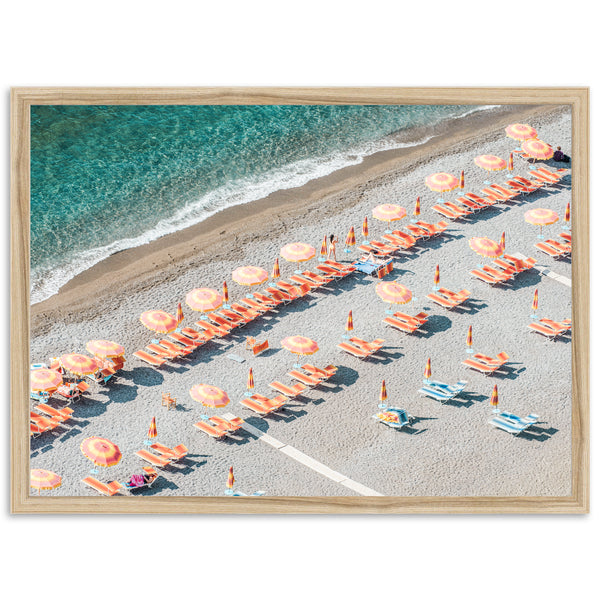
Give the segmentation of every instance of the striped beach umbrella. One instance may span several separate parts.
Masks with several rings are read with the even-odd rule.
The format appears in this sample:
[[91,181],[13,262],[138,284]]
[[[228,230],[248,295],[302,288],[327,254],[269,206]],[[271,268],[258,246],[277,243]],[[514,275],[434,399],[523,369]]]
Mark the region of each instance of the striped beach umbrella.
[[522,144],[522,150],[531,157],[542,160],[546,160],[552,157],[554,153],[552,147],[548,144],[538,139],[530,139],[524,141]]
[[30,387],[31,391],[43,392],[50,393],[55,391],[61,385],[63,380],[61,374],[55,370],[46,368],[40,368],[38,369],[34,369],[30,371]]
[[[376,291],[377,294],[384,302],[392,304],[405,304],[411,301],[412,297],[412,292],[405,286],[397,282],[389,281],[383,281],[377,284]],[[390,309],[385,311],[389,314],[394,312]]]
[[362,234],[365,239],[368,239],[369,233],[368,224],[368,220],[367,216],[365,216],[362,226]]
[[178,325],[176,317],[162,310],[149,310],[151,311],[146,311],[140,316],[140,320],[144,326],[153,331],[164,334],[174,332]]
[[486,237],[474,237],[469,240],[470,248],[480,255],[489,258],[498,258],[502,253],[502,248],[499,243]]
[[[345,331],[348,332],[353,331],[353,317],[352,310],[350,310],[348,314],[346,323],[345,327]],[[343,335],[344,338],[348,338],[351,337],[347,334]]]
[[248,373],[247,384],[247,389],[246,396],[251,396],[253,393],[254,387],[254,383],[253,370],[251,366]]
[[32,469],[30,472],[30,487],[38,490],[38,496],[41,490],[49,490],[54,489],[60,486],[62,482],[62,478],[55,473],[44,469]]
[[532,308],[533,314],[529,316],[534,319],[537,319],[538,301],[538,289],[536,288],[534,292],[534,295],[532,304]]
[[216,290],[209,288],[197,288],[190,291],[186,296],[185,302],[192,310],[204,313],[215,310],[223,304],[223,298]]
[[102,358],[114,358],[123,356],[126,350],[118,343],[106,340],[91,340],[86,345],[86,349],[93,355]]
[[570,217],[570,203],[568,202],[565,209],[564,217],[564,221],[566,225],[562,227],[565,229],[569,229]]
[[412,221],[413,223],[417,221],[416,217],[420,216],[421,212],[420,205],[420,197],[417,197],[414,207],[413,211],[413,215],[415,218],[410,220]]
[[459,182],[459,187],[460,189],[464,189],[465,185],[465,181],[464,170],[461,170],[461,172]]
[[387,393],[385,381],[383,379],[380,391],[380,397],[379,408],[384,408],[388,405],[386,404],[387,398]]
[[254,266],[244,266],[235,269],[232,274],[232,278],[237,284],[248,286],[253,286],[260,285],[267,281],[269,278],[268,272],[264,269]]
[[[373,208],[372,214],[374,218],[387,222],[389,227],[389,223],[403,219],[407,214],[405,209],[399,205],[391,204],[383,204]],[[391,231],[386,231],[386,233],[391,233]]]
[[432,375],[431,362],[431,358],[428,358],[424,372],[424,377],[427,382],[431,377]]
[[[97,467],[110,467],[118,464],[122,457],[120,450],[115,444],[107,439],[94,436],[85,439],[81,444],[80,448],[83,454]],[[97,473],[98,469],[93,469],[91,473]]]
[[322,262],[326,260],[327,252],[327,236],[325,235],[324,237],[321,245],[319,261]]
[[98,365],[95,359],[89,356],[81,354],[74,353],[64,355],[59,358],[60,365],[66,370],[76,375],[82,376],[95,373],[98,369]]
[[[316,252],[315,248],[305,243],[292,243],[281,248],[280,255],[289,262],[294,262],[298,263],[307,261],[311,259],[315,256]],[[295,272],[299,273],[302,272],[298,270]]]
[[436,265],[435,271],[434,274],[434,285],[433,290],[436,291],[439,289],[440,275],[439,265]]
[[467,353],[471,353],[473,352],[472,347],[473,342],[472,329],[472,325],[470,325],[468,329],[467,337],[466,339],[467,349]]
[[229,301],[228,289],[227,282],[223,280],[222,289],[223,307],[226,308],[230,308]]
[[157,437],[158,435],[156,423],[156,419],[157,418],[153,417],[152,418],[149,429],[147,435],[147,440],[144,442],[148,445],[152,444],[151,440]]
[[460,182],[458,178],[448,173],[442,172],[430,175],[426,178],[425,183],[432,191],[441,193],[454,190],[459,186]]
[[176,315],[176,319],[178,327],[180,326],[184,319],[184,315],[181,303],[180,301],[177,306]]
[[280,270],[278,258],[276,258],[275,261],[272,271],[271,276],[272,279],[275,279],[280,278]]
[[497,384],[495,384],[491,395],[490,402],[491,406],[493,406],[493,412],[498,413],[496,412],[500,412],[501,411],[497,408],[499,403],[499,396]]
[[502,232],[500,240],[500,244],[502,251],[501,255],[505,253],[505,232]]
[[[309,338],[297,335],[284,338],[281,342],[282,347],[294,354],[302,356],[311,355],[317,352],[319,349],[317,342]],[[298,369],[301,365],[295,363],[294,367]]]
[[220,408],[226,406],[230,401],[227,393],[218,387],[206,384],[196,384],[189,391],[190,395],[195,401],[199,402],[204,406],[211,408]]
[[538,234],[539,239],[543,239],[542,230],[543,226],[556,223],[559,219],[558,214],[550,209],[536,208],[537,209],[532,209],[526,212],[524,216],[525,220],[529,223],[540,226],[540,234]]
[[522,141],[537,137],[537,132],[534,128],[530,126],[525,124],[515,123],[505,128],[505,132],[507,136],[513,139],[517,140]]
[[232,465],[229,469],[228,479],[227,482],[227,486],[228,490],[232,490],[234,485],[235,481],[233,470],[233,469]]
[[[506,168],[506,161],[501,158],[494,155],[479,155],[474,160],[475,164],[481,168],[487,171],[497,171],[502,170]],[[484,184],[489,184],[489,181],[485,181]]]
[[354,246],[356,243],[355,233],[354,228],[352,225],[346,237],[345,244],[346,248],[343,250],[346,252],[350,252],[349,246]]
[[514,169],[514,165],[513,152],[510,152],[509,156],[508,165],[508,169],[509,171],[513,171]]

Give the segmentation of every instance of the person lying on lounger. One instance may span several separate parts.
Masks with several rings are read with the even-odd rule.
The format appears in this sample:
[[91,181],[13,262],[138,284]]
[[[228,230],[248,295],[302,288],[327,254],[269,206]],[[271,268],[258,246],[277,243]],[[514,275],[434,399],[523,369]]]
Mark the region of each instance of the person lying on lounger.
[[372,253],[374,252],[371,252],[367,255],[362,257],[362,260],[373,263],[374,264],[382,264],[386,261],[379,259]]

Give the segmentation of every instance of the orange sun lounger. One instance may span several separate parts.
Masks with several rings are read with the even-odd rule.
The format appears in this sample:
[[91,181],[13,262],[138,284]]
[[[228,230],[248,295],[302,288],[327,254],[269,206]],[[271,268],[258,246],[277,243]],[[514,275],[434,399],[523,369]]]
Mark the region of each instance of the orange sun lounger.
[[291,387],[284,384],[278,381],[275,381],[267,384],[272,388],[284,395],[291,398],[296,397],[302,394],[307,388],[306,386],[301,383],[298,383]]
[[193,350],[205,343],[205,340],[201,338],[198,338],[194,340],[186,336],[179,332],[172,332],[167,336],[177,342],[189,350]]
[[288,371],[287,375],[305,385],[308,387],[313,387],[317,386],[324,381],[320,378],[313,377],[305,373],[303,373],[297,370],[293,370],[289,372]]
[[435,211],[447,218],[453,220],[463,218],[471,214],[471,211],[461,210],[459,211],[454,208],[448,207],[450,206],[436,204],[431,209]]
[[499,369],[503,365],[499,364],[493,364],[485,363],[475,360],[471,359],[467,359],[462,362],[467,368],[471,368],[480,372],[486,375],[490,375]]
[[325,285],[329,283],[334,280],[332,278],[324,277],[307,270],[307,271],[302,272],[302,275],[308,279],[313,281],[316,283],[320,283],[321,285]]
[[159,356],[153,355],[142,350],[133,353],[133,356],[155,367],[159,367],[163,365],[167,361]]
[[227,336],[230,332],[230,328],[223,328],[216,325],[207,321],[200,320],[195,323],[196,325],[204,330],[209,333],[212,337],[216,337],[221,338]]
[[213,425],[207,421],[202,420],[194,424],[194,427],[206,433],[212,437],[216,439],[222,439],[228,435],[228,430]]
[[426,297],[443,307],[450,309],[457,307],[461,302],[457,300],[452,300],[434,293],[430,293]]
[[415,322],[408,322],[404,320],[392,317],[387,317],[382,320],[385,324],[397,329],[406,333],[412,333],[420,328],[420,324]]
[[487,207],[495,205],[496,201],[490,198],[480,196],[480,195],[471,192],[463,194],[466,198],[483,206],[488,206]]
[[570,253],[570,251],[564,250],[560,250],[553,246],[547,243],[548,239],[546,242],[539,242],[535,244],[535,247],[544,253],[554,258],[561,258],[565,256]]
[[387,235],[388,242],[390,237],[394,238],[395,242],[404,249],[409,249],[416,245],[417,239],[413,236],[407,233],[400,230],[394,230],[391,234],[387,234],[383,236],[385,240]]
[[110,482],[109,484],[105,484],[92,477],[88,477],[82,480],[83,483],[88,486],[100,493],[107,496],[114,496],[123,486],[116,481]]
[[188,453],[187,447],[182,444],[171,448],[159,443],[154,443],[149,447],[157,452],[166,459],[171,460],[179,460],[185,457]]
[[506,283],[506,279],[494,277],[488,273],[484,271],[478,269],[474,269],[469,272],[472,276],[477,278],[493,286],[499,284]]
[[473,358],[482,362],[492,365],[496,365],[496,364],[500,366],[507,362],[510,356],[505,352],[501,352],[494,358],[478,353],[474,354]]
[[285,402],[272,403],[268,398],[269,402],[266,402],[256,395],[251,397],[242,399],[240,402],[241,405],[263,416],[270,414],[279,410],[284,406]]
[[535,322],[533,322],[528,325],[527,326],[530,331],[541,334],[550,339],[554,340],[558,337],[564,334],[567,330],[558,330],[550,326]]
[[349,339],[349,342],[371,353],[373,353],[381,349],[385,343],[385,339],[378,338],[370,342],[357,337],[353,337]]
[[178,353],[168,349],[155,343],[151,343],[146,346],[146,349],[167,360],[177,358],[181,355]]
[[166,339],[162,339],[159,341],[159,345],[166,348],[174,353],[178,356],[185,356],[190,355],[194,348],[187,346],[183,346],[176,343],[172,341]]
[[52,407],[46,404],[37,404],[34,408],[52,419],[62,422],[64,422],[70,419],[74,411],[71,408],[65,407],[59,410]]
[[172,458],[161,457],[151,453],[143,449],[136,452],[135,454],[147,462],[151,464],[156,467],[164,467],[171,463]]
[[361,359],[369,357],[372,353],[348,343],[342,342],[336,346],[343,351]]
[[519,196],[519,192],[509,190],[502,186],[498,184],[493,184],[489,187],[492,189],[504,198],[504,201],[511,200]]
[[325,380],[331,378],[337,372],[337,367],[333,365],[328,365],[322,369],[308,363],[301,366],[301,368],[311,375],[318,376]]

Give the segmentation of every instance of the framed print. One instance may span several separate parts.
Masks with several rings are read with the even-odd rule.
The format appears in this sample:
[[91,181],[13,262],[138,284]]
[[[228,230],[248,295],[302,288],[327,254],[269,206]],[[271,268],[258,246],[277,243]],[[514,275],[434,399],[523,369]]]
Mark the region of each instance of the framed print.
[[587,88],[16,88],[12,90],[11,291],[11,344],[12,512],[24,513],[582,513],[589,508],[589,105]]

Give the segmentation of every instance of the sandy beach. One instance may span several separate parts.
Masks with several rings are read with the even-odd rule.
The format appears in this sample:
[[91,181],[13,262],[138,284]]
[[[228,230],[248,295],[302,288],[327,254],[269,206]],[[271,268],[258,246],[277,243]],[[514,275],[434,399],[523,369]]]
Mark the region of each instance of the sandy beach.
[[[58,294],[31,307],[31,363],[69,352],[83,352],[88,339],[111,339],[126,347],[126,368],[105,387],[92,385],[86,397],[71,405],[75,412],[69,426],[31,441],[31,467],[49,469],[63,476],[63,484],[51,494],[71,497],[96,494],[81,483],[91,466],[78,447],[92,434],[113,440],[124,454],[120,463],[97,476],[103,481],[124,481],[144,465],[134,452],[143,448],[151,418],[156,415],[159,442],[169,446],[185,444],[190,451],[185,460],[161,471],[159,480],[143,494],[171,496],[222,496],[229,466],[235,467],[236,488],[248,493],[262,489],[270,496],[345,496],[357,493],[245,431],[225,441],[215,441],[192,426],[204,414],[233,413],[273,438],[380,494],[394,496],[569,496],[571,477],[571,338],[553,342],[527,331],[534,290],[539,289],[539,315],[560,321],[571,316],[571,287],[534,270],[521,274],[509,286],[493,288],[468,274],[482,260],[467,245],[473,235],[498,239],[505,231],[507,252],[532,257],[558,275],[571,279],[570,260],[556,261],[536,250],[538,228],[525,222],[523,215],[530,208],[550,208],[562,216],[571,196],[570,185],[543,188],[515,203],[492,207],[466,220],[452,222],[444,235],[397,256],[389,279],[399,279],[417,298],[402,308],[412,315],[424,309],[431,317],[421,334],[407,335],[384,326],[385,305],[374,291],[378,280],[358,273],[258,319],[224,339],[207,343],[188,358],[156,371],[132,356],[155,336],[138,321],[143,310],[160,309],[173,313],[181,301],[188,326],[200,317],[184,304],[185,293],[196,287],[220,288],[226,279],[232,301],[248,291],[231,280],[231,272],[241,265],[256,265],[270,271],[282,245],[304,241],[318,249],[325,234],[335,233],[339,239],[337,258],[352,261],[360,252],[343,253],[343,240],[352,225],[359,241],[362,220],[369,215],[370,238],[380,239],[387,225],[371,218],[371,209],[384,202],[399,203],[411,214],[416,197],[421,196],[421,219],[435,223],[443,218],[431,209],[439,196],[424,185],[425,176],[441,171],[466,175],[465,191],[480,192],[487,180],[503,184],[508,173],[482,171],[472,160],[480,154],[508,155],[518,144],[504,135],[504,126],[521,121],[536,126],[540,138],[570,154],[571,121],[569,112],[559,107],[507,107],[464,117],[423,145],[378,153],[355,165],[298,188],[276,193],[260,201],[228,209],[191,228],[113,256],[71,280]],[[286,374],[297,360],[279,344],[288,335],[307,335],[320,345],[311,362],[319,366],[335,364],[339,369],[330,382],[290,401],[283,412],[263,419],[240,406],[249,366],[253,368],[256,392],[274,397],[268,383],[276,379],[291,384]],[[497,382],[501,408],[522,417],[534,412],[542,417],[538,427],[518,438],[490,426],[489,396]],[[468,325],[473,325],[474,350],[492,356],[504,350],[511,357],[505,374],[488,377],[463,367]],[[385,338],[384,349],[365,362],[337,350],[349,310],[353,310],[355,335],[364,339]],[[427,358],[432,362],[433,378],[450,383],[464,378],[469,382],[464,394],[444,404],[418,394]],[[374,421],[382,378],[386,380],[389,405],[404,408],[417,419],[410,428],[398,432]],[[428,300],[436,264],[440,267],[441,285],[454,290],[470,289],[471,297],[465,307],[449,311]],[[199,382],[224,388],[233,401],[225,408],[210,412],[189,397],[189,389]],[[269,340],[270,350],[256,357],[244,349],[245,336]],[[163,391],[177,398],[177,411],[160,407]],[[515,174],[526,175],[530,165],[515,158]],[[297,268],[280,258],[283,280]],[[545,228],[546,237],[556,238],[563,222]],[[226,357],[231,353],[246,358],[241,364]],[[445,195],[447,200],[458,196],[458,190]],[[304,264],[314,270],[317,259]]]

